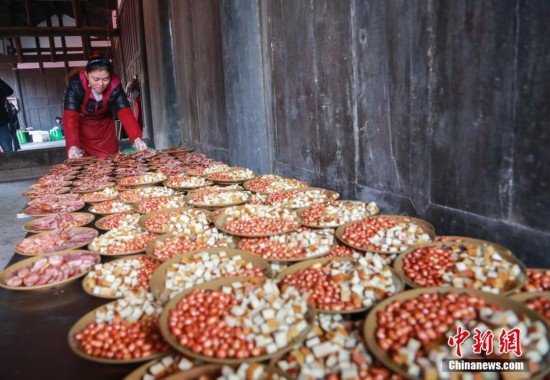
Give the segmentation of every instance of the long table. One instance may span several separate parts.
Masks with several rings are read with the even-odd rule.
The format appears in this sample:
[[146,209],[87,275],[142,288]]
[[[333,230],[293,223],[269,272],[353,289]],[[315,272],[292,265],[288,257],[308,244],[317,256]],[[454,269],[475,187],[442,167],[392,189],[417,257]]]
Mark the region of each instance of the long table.
[[[93,297],[84,292],[81,286],[81,279],[60,288],[41,291],[14,291],[0,288],[0,350],[2,363],[0,365],[0,379],[12,380],[47,379],[62,380],[66,379],[87,380],[99,380],[122,379],[141,364],[123,365],[116,365],[97,363],[80,358],[70,348],[68,342],[68,333],[73,324],[90,311],[110,301]],[[26,258],[16,253],[7,266]]]

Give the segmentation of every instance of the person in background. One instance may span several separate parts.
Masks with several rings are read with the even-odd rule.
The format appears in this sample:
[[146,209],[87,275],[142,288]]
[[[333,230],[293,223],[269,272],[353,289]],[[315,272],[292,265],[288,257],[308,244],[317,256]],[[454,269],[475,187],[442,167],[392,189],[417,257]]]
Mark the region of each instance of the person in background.
[[127,83],[126,89],[126,93],[128,100],[132,107],[134,117],[135,117],[141,129],[143,129],[142,114],[141,110],[140,91],[140,85],[136,75],[134,75],[131,81]]
[[118,142],[115,131],[114,117],[116,113],[121,121],[126,132],[138,151],[147,150],[147,146],[141,138],[142,134],[141,130],[131,111],[119,77],[112,72],[112,64],[106,57],[94,57],[88,61],[85,69],[70,78],[64,97],[64,109],[62,121],[65,135],[67,153],[69,158],[78,158],[84,156],[106,157],[110,154],[118,153]]
[[13,95],[13,89],[6,83],[1,79],[0,80],[0,145],[1,149],[3,153],[12,152],[12,142],[10,134],[10,119],[8,111],[4,104],[7,102],[7,97]]
[[62,119],[61,117],[56,117],[55,119],[55,123],[54,127],[57,127],[64,136],[63,128]]
[[9,130],[12,143],[12,147],[14,152],[21,150],[21,145],[20,147],[19,141],[17,137],[17,132],[20,127],[18,120],[18,110],[14,104],[6,100],[6,106],[8,113],[10,121],[9,122]]

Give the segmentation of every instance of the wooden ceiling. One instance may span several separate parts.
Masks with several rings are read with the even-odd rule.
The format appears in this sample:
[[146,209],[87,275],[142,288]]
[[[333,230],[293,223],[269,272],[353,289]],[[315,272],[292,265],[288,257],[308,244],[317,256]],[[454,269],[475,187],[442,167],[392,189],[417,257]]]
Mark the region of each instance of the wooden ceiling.
[[[107,47],[93,46],[92,41],[106,41],[117,34],[117,29],[113,29],[112,13],[117,7],[117,0],[1,0],[0,5],[0,37],[3,41],[4,51],[0,51],[0,63],[38,63],[42,70],[44,62],[63,62],[66,68],[69,69],[69,62],[85,60],[93,53],[108,54]],[[81,37],[81,47],[69,47],[66,43],[66,38],[72,36]],[[34,38],[34,47],[22,47],[21,37],[29,37]],[[67,15],[75,20],[75,26],[63,26],[63,15]],[[54,37],[61,37],[61,46],[54,44]],[[46,44],[38,37],[47,37],[48,43]],[[46,21],[46,26],[36,26]]]

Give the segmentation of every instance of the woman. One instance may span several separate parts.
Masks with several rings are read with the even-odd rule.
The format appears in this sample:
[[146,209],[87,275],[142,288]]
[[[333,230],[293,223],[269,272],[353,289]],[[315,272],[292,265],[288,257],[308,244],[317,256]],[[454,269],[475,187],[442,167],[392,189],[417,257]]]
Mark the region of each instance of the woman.
[[89,60],[84,70],[73,76],[69,81],[64,98],[63,126],[66,140],[66,148],[69,158],[78,158],[84,155],[102,157],[118,152],[118,146],[113,115],[117,114],[127,134],[138,151],[146,150],[147,146],[142,139],[141,130],[131,111],[119,77],[112,73],[112,64],[106,57],[97,57]]

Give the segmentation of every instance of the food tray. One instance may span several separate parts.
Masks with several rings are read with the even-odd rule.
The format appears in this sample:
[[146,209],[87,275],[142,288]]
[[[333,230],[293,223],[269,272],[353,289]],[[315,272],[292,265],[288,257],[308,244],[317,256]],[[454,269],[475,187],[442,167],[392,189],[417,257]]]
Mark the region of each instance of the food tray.
[[550,299],[550,291],[544,291],[540,292],[534,292],[518,293],[510,295],[509,298],[515,301],[517,301],[521,303],[525,303],[531,299],[534,298],[541,296]]
[[[337,228],[344,224],[333,222],[335,223],[328,224],[322,225],[324,224],[317,224],[307,223],[303,217],[303,213],[313,206],[317,205],[319,204],[313,204],[309,206],[297,209],[298,214],[302,217],[302,225],[307,227],[316,228]],[[370,203],[360,201],[342,200],[338,200],[337,203],[344,203],[352,206],[361,204],[365,206],[365,210],[368,211],[368,206]],[[365,215],[364,217],[352,220],[349,223],[360,220],[365,217],[377,215],[377,212],[370,215],[369,211],[369,215]]]
[[[329,246],[329,250],[327,252],[314,255],[310,256],[303,256],[291,258],[279,258],[265,257],[255,252],[249,251],[263,258],[267,261],[271,263],[279,263],[285,265],[321,258],[330,254],[331,251],[337,247],[337,242],[335,241]],[[268,239],[271,236],[290,234],[294,232],[298,232],[300,228],[299,226],[297,229],[287,232],[279,234],[273,234],[269,236],[263,236]],[[247,250],[241,246],[243,242],[241,238],[238,243],[240,249]],[[318,229],[315,231],[323,231]]]
[[[53,212],[37,214],[32,214],[28,213],[28,210],[32,208],[30,207],[26,207],[28,208],[23,209],[22,213],[23,213],[26,215],[33,217],[43,217],[58,213],[59,212]],[[82,205],[73,209],[69,209],[68,211],[60,211],[63,212],[67,212],[65,213],[71,212],[75,212],[80,210],[84,208],[85,206],[85,202],[82,202]]]
[[113,254],[107,253],[100,253],[91,249],[90,247],[91,241],[88,245],[88,249],[91,251],[96,253],[102,256],[109,257],[126,257],[130,255],[134,255],[143,253],[145,252],[145,248],[137,250],[120,253]]
[[[181,194],[176,194],[178,195],[174,195],[163,197],[159,197],[149,198],[136,202],[131,203],[133,210],[139,213],[144,214],[148,212],[158,211],[179,208],[184,207],[188,207],[184,200],[185,196]],[[146,202],[159,202],[160,209],[154,210],[148,210],[150,211],[141,210],[140,207]],[[170,202],[179,202],[180,200],[184,202],[176,207],[168,207]]]
[[118,197],[118,192],[117,190],[117,194],[113,196],[107,197],[109,198],[105,198],[98,200],[88,200],[84,199],[87,195],[91,194],[94,192],[87,193],[82,195],[81,199],[85,202],[89,204],[94,204],[99,203],[105,201],[112,200],[116,200]]
[[200,355],[185,347],[179,344],[177,338],[173,336],[169,329],[169,324],[168,322],[170,311],[176,307],[180,300],[195,289],[200,288],[200,289],[215,290],[235,282],[250,282],[263,281],[266,279],[260,278],[225,278],[211,281],[186,290],[180,293],[165,305],[160,318],[160,330],[166,342],[184,355],[191,358],[218,364],[239,364],[243,362],[260,362],[268,360],[277,355],[290,351],[294,345],[301,343],[305,338],[314,323],[314,313],[309,304],[308,309],[305,315],[305,319],[309,327],[303,331],[284,348],[273,353],[244,359],[222,359]]
[[[400,254],[394,261],[393,266],[396,271],[402,277],[406,284],[408,286],[412,288],[423,288],[411,280],[405,273],[403,269],[404,261],[405,257],[415,251],[416,249],[434,246],[439,247],[446,247],[452,245],[461,244],[469,246],[479,246],[485,244],[475,243],[434,243],[425,245],[421,247],[414,247]],[[497,247],[494,246],[496,252],[497,252],[507,261],[511,263],[516,264],[521,268],[521,272],[516,281],[516,285],[505,292],[500,293],[500,295],[510,295],[522,288],[527,278],[527,270],[524,264],[518,259],[510,253],[510,251],[499,246]]]
[[196,149],[184,147],[177,147],[175,148],[170,148],[164,149],[160,152],[166,153],[172,155],[176,155],[184,153],[190,153],[194,151]]
[[34,190],[49,188],[70,187],[72,183],[72,181],[62,181],[58,182],[55,184],[46,184],[36,183],[30,186],[31,189]]
[[[146,247],[145,252],[151,257],[159,261],[164,261],[169,260],[161,257],[160,257],[155,254],[155,245],[160,242],[165,241],[163,240],[181,237],[186,237],[186,235],[181,235],[177,232],[170,232],[159,236],[153,240],[149,242]],[[238,238],[236,237],[232,237],[232,243],[227,246],[213,246],[202,248],[203,249],[219,248],[236,249],[233,247],[236,247]],[[181,252],[178,256],[185,253],[197,250],[196,248],[191,250]],[[231,235],[225,235],[231,237]]]
[[145,230],[153,233],[160,234],[165,234],[171,232],[177,232],[175,231],[154,230],[145,226],[145,223],[150,219],[154,217],[163,213],[168,213],[184,211],[193,211],[199,212],[203,211],[208,221],[208,214],[206,211],[189,207],[179,207],[181,208],[170,209],[166,209],[157,211],[153,211],[142,215],[139,220],[138,225]]
[[[294,274],[300,271],[308,268],[316,264],[324,265],[333,261],[356,261],[351,258],[337,257],[339,258],[324,258],[308,260],[283,268],[275,277],[276,280],[281,280],[288,275]],[[313,305],[311,306],[317,313],[336,314],[351,314],[363,312],[368,310],[375,306],[361,308],[353,310],[340,310],[336,311],[334,310],[317,308]],[[395,294],[401,293],[404,289],[404,280],[396,271],[390,268],[393,276],[393,281],[395,288]],[[379,300],[377,303],[381,302],[383,300]]]
[[167,176],[161,173],[155,173],[161,177],[161,178],[154,180],[149,181],[145,181],[138,183],[133,184],[131,183],[125,183],[128,182],[126,178],[145,176],[143,175],[153,174],[153,172],[149,172],[141,175],[124,177],[121,179],[117,180],[117,184],[122,185],[129,186],[133,188],[143,186],[150,186],[154,185],[159,184],[168,179]]
[[[103,231],[107,231],[111,230],[111,228],[107,228],[103,226],[103,224],[108,217],[119,213],[112,213],[114,214],[109,214],[104,216],[100,218],[94,223],[94,227],[98,229]],[[138,214],[132,211],[124,211],[126,212],[121,212],[123,213]]]
[[[490,241],[483,240],[475,238],[460,236],[453,236],[446,235],[442,236],[437,236],[436,238],[436,242],[461,242],[477,244],[485,244],[493,246],[497,251],[502,252],[507,252],[510,254],[514,254],[511,250],[507,248]],[[445,240],[437,240],[439,238],[445,238]]]
[[[425,233],[428,234],[432,241],[436,238],[434,226],[424,220],[412,217],[407,216],[395,215],[378,215],[376,216],[371,216],[366,218],[377,218],[381,216],[388,217],[399,223],[400,222],[410,222],[420,226]],[[340,242],[356,250],[363,252],[367,251],[376,253],[381,254],[398,254],[403,252],[388,252],[376,249],[368,249],[365,247],[359,247],[349,243],[342,237],[346,228],[354,224],[360,223],[362,220],[348,222],[342,225],[336,229],[335,236]],[[421,246],[426,244],[425,243],[421,243],[415,247]]]
[[[176,358],[174,357],[180,358],[174,361],[180,360],[184,358],[188,360],[194,364],[194,360],[186,358],[179,353],[171,352],[156,359],[149,361],[137,368],[125,377],[123,380],[142,380],[146,374],[150,374],[149,370],[155,365],[161,362],[164,358],[169,357]],[[164,376],[164,373],[160,374],[156,374],[158,379],[166,379],[170,376],[181,373],[183,372],[177,368],[177,372]]]
[[[133,210],[130,205],[127,210],[122,210],[106,212],[102,212],[95,210],[94,212],[94,207],[95,207],[105,202],[112,202],[112,200],[108,201],[107,201],[96,203],[89,207],[88,211],[99,215],[109,215],[124,212],[133,211]],[[122,204],[126,205],[128,204],[117,200],[113,200],[116,202],[120,202],[120,206],[122,206]]]
[[267,261],[259,256],[242,250],[230,248],[208,248],[190,251],[183,254],[164,261],[155,271],[151,279],[151,291],[157,300],[164,302],[168,301],[168,297],[164,295],[166,288],[165,289],[166,269],[175,263],[180,263],[182,258],[189,258],[202,252],[213,253],[225,252],[229,258],[239,255],[246,261],[251,263],[262,271],[267,278],[272,278],[273,273],[272,272],[271,267]]
[[[217,173],[211,173],[206,176],[206,179],[213,182],[217,184],[236,184],[243,183],[247,181],[251,180],[257,177],[257,176],[254,172],[251,177],[241,178],[230,180],[223,180],[212,178],[211,176]],[[240,171],[242,170],[243,171],[247,168],[237,167],[233,167],[229,170],[223,171],[226,172]]]
[[[51,233],[51,230],[46,232],[42,232],[23,239],[17,242],[14,249],[16,253],[25,256],[33,256],[42,255],[48,253],[54,253],[69,250],[73,250],[85,247],[89,244],[89,241],[81,243],[77,245],[59,251],[49,252],[43,252],[35,254],[31,254],[20,251],[17,247],[20,243],[27,239],[32,239],[41,236],[46,235]],[[94,232],[96,237],[99,235],[97,230],[89,227],[74,227],[67,230],[89,230]]]
[[272,233],[254,234],[243,234],[230,231],[225,228],[225,218],[224,212],[225,208],[219,211],[219,213],[215,212],[211,213],[209,217],[210,219],[219,230],[227,234],[236,236],[247,237],[266,237],[285,233],[293,231],[300,227],[301,223],[301,219],[295,212],[295,224],[293,227],[286,230]]
[[[109,299],[118,299],[123,297],[125,296],[112,296],[98,295],[93,293],[92,289],[88,286],[87,285],[87,279],[89,275],[90,274],[86,274],[86,275],[82,280],[82,287],[85,292],[91,296],[100,298]],[[125,256],[124,256],[119,259],[112,260],[108,262],[108,264],[113,264],[116,262],[125,260],[129,260],[141,257],[146,257],[146,255],[144,254],[135,254],[137,255]],[[93,251],[94,254],[99,255],[98,253],[94,252]]]
[[320,191],[324,195],[325,199],[323,202],[313,202],[306,206],[299,206],[295,207],[291,206],[288,206],[284,204],[277,204],[269,201],[269,195],[266,201],[266,204],[277,205],[282,207],[286,207],[297,210],[306,208],[314,204],[323,203],[336,200],[340,197],[340,194],[334,191],[322,188],[312,187],[302,187],[294,189],[285,190],[269,194],[270,195],[282,193],[280,194],[287,194],[293,192],[297,192],[306,193],[309,191]]
[[44,192],[43,194],[39,194],[38,191],[40,190],[33,190],[22,193],[22,196],[28,198],[38,198],[49,195],[58,195],[62,194],[67,193],[71,190],[70,187],[58,187],[48,192]]
[[[101,191],[109,187],[114,187],[116,183],[110,182],[104,184],[92,189],[82,190],[77,190],[73,188],[71,191],[74,193],[85,194]],[[93,202],[85,201],[88,203],[96,203],[101,201]]]
[[[46,290],[64,286],[76,280],[81,277],[86,275],[89,271],[85,271],[79,274],[61,281],[48,284],[31,286],[10,286],[4,283],[8,274],[15,271],[30,265],[39,260],[54,255],[66,256],[67,255],[76,254],[82,252],[88,253],[96,257],[96,264],[100,262],[100,256],[93,252],[84,250],[67,250],[52,253],[39,255],[22,260],[4,269],[0,274],[0,287],[12,290],[21,291],[29,291]],[[91,271],[94,267],[93,265],[90,269]]]
[[[179,372],[168,376],[163,380],[182,380],[211,379],[216,379],[222,374],[222,370],[224,366],[220,364],[205,364],[186,371]],[[272,379],[273,375],[277,375],[281,379],[289,379],[289,377],[281,374],[270,366],[266,364],[263,364],[264,370],[262,379]],[[239,369],[237,365],[230,366],[235,370]]]
[[167,181],[162,182],[163,185],[170,188],[180,191],[185,191],[192,190],[206,186],[214,185],[212,181],[205,181],[204,184],[192,186],[181,186],[171,185],[169,184],[169,180],[165,180]]
[[[399,375],[409,379],[421,379],[416,377],[412,377],[402,368],[398,365],[387,355],[387,351],[382,349],[376,340],[376,333],[378,325],[378,313],[386,308],[391,303],[395,301],[405,301],[414,298],[423,294],[430,294],[437,293],[442,294],[452,292],[459,294],[470,294],[484,299],[490,304],[507,310],[511,310],[518,314],[527,315],[533,321],[541,321],[545,326],[547,330],[547,338],[550,342],[550,327],[546,321],[537,313],[531,310],[524,305],[505,296],[492,294],[471,289],[466,289],[439,287],[426,288],[409,290],[388,298],[377,304],[368,314],[363,329],[363,337],[370,352],[388,368]],[[550,354],[546,354],[547,359],[542,361],[547,363],[547,367],[535,375],[540,379],[550,372]]]
[[[215,204],[195,203],[191,203],[192,199],[196,197],[205,194],[213,194],[209,191],[201,191],[199,192],[193,192],[185,196],[185,200],[190,206],[198,208],[202,208],[210,210],[216,210],[220,208],[223,208],[235,206],[243,204],[247,202],[250,196],[248,195],[247,198],[241,201],[232,202],[232,203]],[[239,192],[243,193],[243,190],[225,190],[227,191],[222,190],[223,192],[230,193]]]
[[[38,221],[54,214],[51,214],[51,215],[38,218],[31,221],[27,223],[23,226],[24,230],[31,233],[39,233],[51,231],[52,230],[35,230],[33,229],[33,225]],[[81,223],[70,227],[80,227],[85,226],[91,223],[95,218],[94,214],[83,212],[77,212],[73,213],[65,213],[68,214],[76,214],[80,215],[87,216],[89,220],[85,223]]]
[[[242,184],[245,189],[255,193],[266,194],[270,194],[278,190],[270,191],[258,191],[251,188],[250,187],[250,183],[253,181],[263,177],[264,176],[261,176],[247,181]],[[280,178],[276,180],[275,179],[271,182],[277,182],[283,180],[289,180],[296,181],[296,186],[291,189],[310,187],[308,183],[302,181],[294,180],[290,178],[282,177],[280,177]],[[289,189],[284,189],[287,190]]]
[[[91,311],[78,320],[70,329],[68,335],[68,342],[71,349],[75,354],[84,359],[94,362],[108,364],[127,364],[138,363],[151,360],[165,355],[168,352],[161,352],[142,358],[136,358],[127,360],[121,359],[97,357],[87,354],[80,346],[75,336],[85,328],[87,324],[95,320],[95,315],[98,310],[105,308],[108,304],[105,304]],[[111,303],[117,302],[115,300]]]

